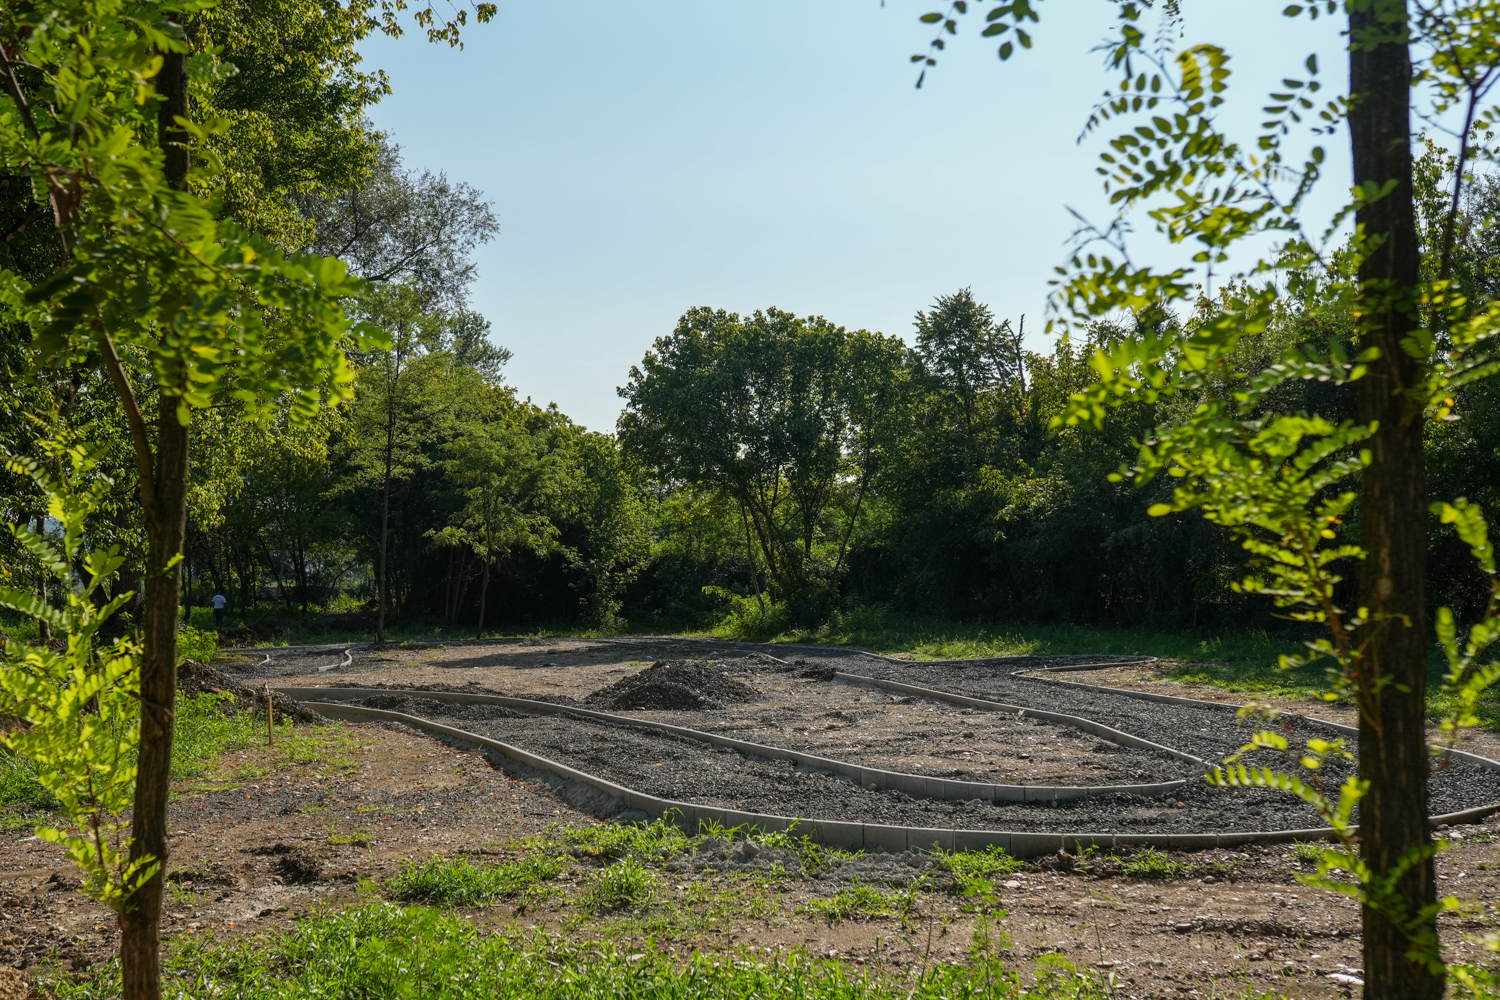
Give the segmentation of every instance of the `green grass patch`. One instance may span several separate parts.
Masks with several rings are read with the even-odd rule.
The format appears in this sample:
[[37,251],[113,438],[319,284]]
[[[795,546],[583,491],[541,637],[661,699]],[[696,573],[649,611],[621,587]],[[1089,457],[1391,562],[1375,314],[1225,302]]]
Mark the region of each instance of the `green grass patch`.
[[585,884],[582,901],[585,906],[596,911],[607,911],[643,907],[649,904],[657,893],[658,876],[636,857],[628,857],[594,873]]
[[444,858],[435,856],[421,862],[408,861],[403,871],[387,882],[385,887],[392,897],[403,902],[419,902],[448,907],[480,906],[498,897],[522,894],[561,874],[565,864],[560,858],[528,854],[519,860],[500,865],[477,865],[465,858]]
[[633,858],[656,863],[664,862],[691,849],[696,840],[677,826],[659,819],[648,824],[606,823],[568,830],[564,835],[565,842],[580,856],[611,859]]
[[36,764],[29,759],[6,750],[0,750],[0,828],[4,828],[7,815],[18,815],[12,811],[17,807],[40,810],[50,809],[56,804],[54,798],[40,782]]
[[873,606],[833,615],[828,623],[815,628],[745,636],[762,641],[854,646],[884,653],[909,653],[920,659],[963,658],[1010,655],[1054,655],[1089,654],[1149,656],[1191,663],[1215,661],[1273,668],[1279,654],[1301,649],[1297,637],[1255,629],[1202,631],[1099,628],[1061,624],[964,624],[935,619],[906,618]]
[[1128,878],[1149,879],[1165,879],[1186,877],[1192,874],[1192,865],[1173,860],[1169,855],[1155,848],[1148,848],[1131,857],[1119,859],[1122,874]]
[[[265,722],[256,720],[250,713],[234,711],[232,697],[228,694],[203,694],[178,699],[173,743],[172,774],[174,779],[202,778],[208,774],[215,760],[226,753],[262,744],[266,738]],[[292,727],[288,722],[282,728],[289,733]]]
[[801,908],[802,912],[823,917],[833,924],[856,916],[899,916],[904,918],[915,911],[924,879],[915,880],[905,891],[885,891],[864,883],[856,882],[829,898],[808,900]]
[[[696,951],[682,960],[654,948],[621,947],[612,942],[582,943],[558,935],[503,933],[482,929],[458,915],[429,909],[378,903],[302,920],[294,929],[225,942],[179,939],[161,978],[166,1000],[219,996],[239,1000],[313,1000],[317,998],[422,998],[426,1000],[567,1000],[624,996],[639,1000],[1102,1000],[1113,995],[1108,985],[1055,959],[1043,965],[1035,988],[1019,984],[1017,974],[998,959],[986,957],[972,963],[934,962],[904,972],[885,972],[793,953],[768,956],[747,951],[717,954]],[[62,1000],[102,1000],[120,995],[119,968],[112,963],[84,976],[71,975],[38,985],[39,991]]]

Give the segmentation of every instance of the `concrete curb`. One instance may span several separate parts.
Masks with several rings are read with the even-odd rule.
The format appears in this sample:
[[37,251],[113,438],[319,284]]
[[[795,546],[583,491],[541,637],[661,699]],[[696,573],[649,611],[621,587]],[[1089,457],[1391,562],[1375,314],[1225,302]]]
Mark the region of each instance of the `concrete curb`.
[[[1097,685],[1033,676],[1029,672],[1017,671],[1014,675],[1043,683],[1060,685],[1159,703],[1213,708],[1237,713],[1246,706],[1229,703],[1135,691],[1102,685]],[[1500,771],[1500,761],[1495,760],[1465,751],[1430,745],[1431,750],[1492,770]],[[1358,736],[1358,728],[1292,712],[1279,712],[1278,714],[1327,728],[1345,736]]]
[[[1333,835],[1329,829],[1148,835],[1126,834],[1064,834],[1011,831],[920,828],[762,814],[670,800],[642,793],[492,739],[402,713],[335,704],[306,702],[307,707],[331,717],[359,721],[394,721],[453,740],[496,751],[508,758],[603,792],[629,807],[693,830],[705,820],[730,828],[747,825],[769,833],[795,828],[827,846],[868,851],[945,850],[978,850],[997,845],[1016,858],[1026,858],[1082,848],[1149,847],[1172,850],[1197,850],[1241,846],[1245,844],[1327,840]],[[1474,822],[1500,809],[1497,804],[1429,818],[1432,826]]]
[[1105,786],[1068,786],[1012,785],[963,781],[877,769],[779,747],[758,744],[665,723],[551,703],[506,696],[384,688],[276,687],[282,694],[308,704],[310,699],[337,695],[362,698],[391,695],[404,695],[457,704],[492,704],[540,714],[569,715],[613,725],[632,726],[670,734],[768,760],[784,760],[796,766],[841,775],[864,787],[899,790],[913,797],[963,801],[978,799],[990,801],[1043,802],[1064,801],[1113,794],[1164,795],[1183,787],[1189,779],[1176,779],[1164,782]]

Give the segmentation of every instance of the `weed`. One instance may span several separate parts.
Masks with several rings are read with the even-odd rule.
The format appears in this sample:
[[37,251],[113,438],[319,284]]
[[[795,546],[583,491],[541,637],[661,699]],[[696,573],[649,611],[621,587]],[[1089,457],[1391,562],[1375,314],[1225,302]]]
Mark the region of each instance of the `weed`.
[[628,858],[661,863],[689,849],[693,841],[677,826],[659,819],[649,824],[626,824],[610,823],[590,826],[567,831],[563,837],[580,855],[613,859]]
[[1189,874],[1191,869],[1190,865],[1172,860],[1169,855],[1155,848],[1147,848],[1132,857],[1117,859],[1125,876],[1130,878],[1161,879],[1183,877]]
[[809,900],[802,908],[802,912],[823,916],[831,923],[836,923],[857,915],[880,916],[906,912],[915,903],[910,887],[906,893],[888,893],[857,881],[831,898]]
[[957,878],[966,879],[991,877],[996,875],[1011,874],[1024,869],[1025,863],[1011,856],[1002,848],[997,845],[990,845],[983,850],[946,852],[939,850],[934,852],[934,856]]
[[762,832],[752,825],[725,827],[714,820],[700,821],[700,837],[695,839],[695,845],[705,840],[731,841],[740,837],[762,848],[788,851],[796,853],[803,874],[814,876],[861,856],[863,851],[847,851],[818,844],[805,834],[796,835],[796,821],[786,830]]
[[1292,855],[1299,862],[1311,864],[1316,864],[1324,857],[1327,847],[1324,843],[1302,842],[1294,842],[1292,846]]
[[434,856],[420,863],[408,859],[403,871],[385,884],[393,898],[403,901],[419,901],[447,907],[479,905],[502,895],[514,895],[531,889],[541,882],[556,877],[565,866],[561,858],[540,856],[527,856],[508,864],[496,866],[478,866],[464,858],[446,858]]
[[635,857],[628,857],[597,872],[589,878],[582,897],[584,905],[592,909],[602,911],[643,906],[650,902],[656,891],[658,877]]

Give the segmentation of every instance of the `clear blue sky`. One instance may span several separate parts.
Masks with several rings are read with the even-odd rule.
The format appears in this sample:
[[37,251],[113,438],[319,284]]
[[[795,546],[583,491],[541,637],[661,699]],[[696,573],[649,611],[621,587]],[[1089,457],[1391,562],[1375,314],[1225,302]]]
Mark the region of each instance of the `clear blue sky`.
[[[1102,0],[1042,2],[1035,48],[1001,64],[975,15],[918,92],[909,55],[924,49],[933,31],[916,20],[932,0],[766,0],[734,4],[721,0],[555,3],[502,1],[495,22],[466,28],[464,51],[429,45],[416,34],[366,43],[366,64],[386,69],[396,91],[371,116],[403,146],[408,165],[440,169],[483,190],[493,203],[501,234],[482,250],[473,302],[493,323],[496,340],[514,352],[507,379],[537,403],[553,402],[591,429],[612,430],[629,367],[693,305],[745,312],[772,305],[858,328],[908,336],[913,314],[938,295],[968,286],[1001,317],[1027,315],[1027,329],[1041,331],[1048,282],[1075,225],[1066,207],[1106,215],[1095,170],[1097,144],[1075,144],[1088,110],[1111,78],[1092,49],[1106,31],[1112,6]],[[1187,0],[1185,41],[1221,43],[1236,55],[1232,120],[1253,129],[1265,92],[1318,51],[1330,97],[1347,81],[1336,17],[1310,25],[1281,18],[1284,0]],[[1347,190],[1347,138],[1331,137],[1325,207]]]

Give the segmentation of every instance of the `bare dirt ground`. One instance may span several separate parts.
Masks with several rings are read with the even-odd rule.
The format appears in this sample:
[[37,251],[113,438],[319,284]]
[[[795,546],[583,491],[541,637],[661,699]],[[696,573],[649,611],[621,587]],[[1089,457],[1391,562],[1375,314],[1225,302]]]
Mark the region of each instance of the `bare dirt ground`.
[[[462,854],[499,862],[537,848],[537,842],[595,822],[532,777],[509,775],[485,759],[395,725],[312,726],[297,747],[258,747],[221,758],[209,779],[181,784],[173,810],[166,938],[239,935],[288,926],[300,915],[367,900],[411,858]],[[1344,897],[1303,887],[1295,878],[1312,867],[1280,845],[1251,851],[1174,854],[1159,866],[1168,877],[1142,878],[1110,859],[1045,859],[995,881],[1011,958],[1027,973],[1049,954],[1116,978],[1121,998],[1239,997],[1251,988],[1303,999],[1349,995],[1329,974],[1359,974],[1358,910]],[[471,910],[473,919],[500,927],[538,927],[674,950],[797,949],[873,967],[964,960],[986,919],[950,891],[924,891],[910,913],[831,920],[803,908],[862,883],[900,890],[932,867],[920,855],[872,857],[837,866],[818,878],[778,878],[724,856],[718,867],[663,872],[662,892],[650,906],[600,915],[578,905],[582,885],[600,861],[574,857],[550,896]],[[352,664],[297,683],[467,687],[520,696],[582,697],[663,655],[660,646],[558,640],[538,646],[510,643],[356,654]],[[753,703],[724,710],[718,723],[749,739],[802,740],[806,749],[847,757],[853,735],[840,724],[846,712],[860,716],[860,746],[872,755],[947,771],[995,767],[1004,733],[980,729],[977,719],[833,684],[818,685],[824,728],[791,728],[779,709]],[[15,828],[0,833],[0,963],[35,975],[84,967],[108,957],[117,942],[113,916],[77,892],[77,872],[53,846]],[[1500,821],[1454,830],[1437,863],[1442,887],[1477,905],[1469,914],[1443,917],[1444,940],[1454,958],[1475,958],[1481,949],[1470,939],[1494,927],[1500,891]],[[1127,669],[1068,678],[1210,697]],[[1050,746],[1035,753],[1037,775],[1089,764],[1084,746],[1049,762]],[[782,708],[799,705],[815,688],[788,683]],[[922,729],[921,746],[906,747],[898,739],[903,725]],[[1024,765],[1018,756],[1000,758],[1007,769]],[[667,711],[642,715],[682,723]]]

